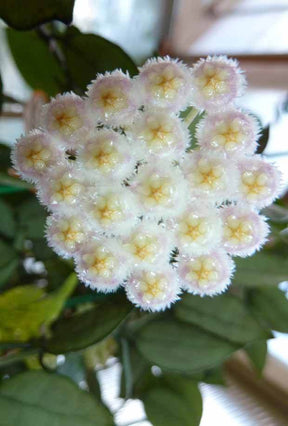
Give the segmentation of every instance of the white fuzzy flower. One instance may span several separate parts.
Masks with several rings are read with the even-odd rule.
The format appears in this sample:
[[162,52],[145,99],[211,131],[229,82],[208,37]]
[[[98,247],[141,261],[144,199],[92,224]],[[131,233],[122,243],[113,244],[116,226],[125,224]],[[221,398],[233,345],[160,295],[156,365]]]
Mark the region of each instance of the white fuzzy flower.
[[150,154],[157,156],[158,158],[170,156],[175,160],[179,160],[182,158],[189,143],[189,133],[186,125],[178,117],[173,114],[167,114],[167,112],[160,109],[152,109],[141,114],[133,126],[130,127],[129,132],[131,139],[139,143],[139,141],[145,144],[146,151]]
[[138,159],[141,159],[141,153],[137,154],[137,146],[133,146],[126,140],[128,139],[112,130],[103,129],[97,131],[97,130],[90,134],[87,140],[77,152],[77,162],[79,166],[89,174],[89,177],[97,180],[102,177],[122,179],[129,177],[134,172]]
[[250,158],[242,158],[238,163],[238,167],[240,174],[240,182],[238,190],[239,192],[239,200],[257,208],[260,209],[272,203],[275,198],[279,195],[280,187],[280,173],[276,167],[264,160],[259,155],[255,155]]
[[175,231],[176,243],[181,255],[199,255],[208,252],[220,243],[222,236],[222,222],[220,217],[216,208],[200,205],[195,202],[190,204],[182,215],[176,220]]
[[172,231],[170,231],[162,224],[152,221],[143,220],[139,224],[124,241],[124,246],[126,250],[131,256],[131,260],[135,266],[144,266],[148,267],[160,262],[168,264],[171,253],[175,246],[175,244]]
[[137,175],[130,181],[131,189],[137,194],[139,202],[145,209],[149,217],[160,218],[158,219],[173,217],[183,210],[185,204],[186,184],[183,175],[179,168],[164,161],[155,161],[141,167],[140,168]]
[[47,218],[46,236],[49,244],[58,255],[65,257],[70,257],[78,251],[83,243],[89,238],[89,232],[92,233],[87,226],[87,222],[83,220],[83,216],[78,212],[74,212],[74,213],[62,215],[52,215]]
[[57,164],[57,161],[65,161],[65,153],[54,141],[50,135],[39,130],[33,130],[26,136],[22,136],[17,142],[13,148],[12,153],[12,161],[15,168],[25,180],[32,181],[37,181],[42,176],[47,174],[48,169]]
[[54,136],[64,140],[68,147],[72,147],[77,146],[77,139],[81,139],[91,125],[86,109],[86,106],[83,99],[71,92],[63,95],[58,95],[47,104],[43,106],[41,125]]
[[80,174],[72,167],[64,167],[59,165],[59,168],[55,168],[46,176],[39,180],[37,185],[39,200],[51,210],[63,211],[71,209],[74,205],[79,205],[79,201],[81,201],[85,193],[85,184],[81,179]]
[[192,70],[194,88],[193,103],[197,108],[204,109],[208,111],[217,111],[220,109],[227,109],[243,92],[245,81],[236,61],[223,56],[210,56],[205,59],[200,59],[194,66]]
[[141,214],[137,200],[133,193],[130,191],[129,187],[124,187],[116,184],[111,186],[96,188],[96,192],[91,201],[87,201],[86,208],[87,214],[92,226],[94,226],[97,232],[105,232],[108,234],[125,235],[134,227],[139,220],[138,218]]
[[80,280],[94,289],[105,292],[115,292],[127,277],[129,273],[129,259],[126,255],[119,241],[115,239],[98,238],[94,238],[84,245],[82,250],[75,255],[76,269]]
[[141,105],[139,97],[135,91],[134,82],[129,76],[118,70],[111,73],[107,72],[103,75],[99,74],[96,79],[88,87],[87,95],[88,97],[87,102],[88,106],[91,111],[91,116],[96,120],[104,122],[113,126],[123,126],[132,122],[136,114],[138,109]]
[[229,195],[234,194],[238,180],[238,172],[236,167],[225,159],[223,156],[207,152],[191,151],[186,157],[182,165],[183,173],[187,180],[191,192],[194,197],[204,197],[208,200],[221,202],[229,198]]
[[239,256],[244,257],[252,255],[255,251],[260,249],[262,245],[266,242],[266,238],[269,232],[269,228],[266,222],[266,218],[258,213],[243,206],[229,206],[221,209],[221,213],[223,221],[223,246],[226,251],[233,256]]
[[171,111],[177,112],[186,108],[189,104],[191,97],[192,86],[191,85],[191,75],[187,67],[182,62],[170,58],[167,56],[164,58],[149,59],[140,69],[139,75],[136,79],[139,89],[139,91],[143,90],[144,105],[154,106],[167,109]]
[[173,303],[179,299],[180,288],[177,275],[170,265],[166,267],[151,269],[138,268],[128,279],[125,287],[128,299],[137,306],[144,310],[155,311],[159,311],[164,310],[169,307]]
[[220,293],[226,290],[231,281],[231,279],[234,269],[234,263],[222,248],[202,255],[184,258],[181,258],[178,264],[178,272],[181,284],[183,289],[190,293],[197,294],[202,296],[207,295],[212,296]]
[[257,146],[256,142],[259,130],[259,126],[255,118],[238,110],[228,110],[228,111],[211,115],[207,115],[199,124],[197,128],[196,137],[199,145],[204,153],[208,150],[224,153],[229,156],[242,154],[253,154]]

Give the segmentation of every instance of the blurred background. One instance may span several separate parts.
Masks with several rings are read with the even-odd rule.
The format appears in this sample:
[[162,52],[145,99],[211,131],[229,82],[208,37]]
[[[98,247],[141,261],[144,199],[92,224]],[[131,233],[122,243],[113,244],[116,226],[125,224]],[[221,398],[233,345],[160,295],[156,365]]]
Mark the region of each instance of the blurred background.
[[[245,71],[248,82],[247,94],[240,100],[243,106],[258,116],[269,135],[269,141],[264,154],[269,160],[277,163],[283,174],[283,192],[287,189],[288,181],[288,0],[76,0],[74,11],[73,24],[83,32],[99,34],[111,41],[118,44],[140,65],[149,57],[157,54],[177,57],[189,64],[206,55],[226,54],[239,60],[241,68]],[[211,426],[218,422],[223,426],[258,425],[276,426],[288,424],[287,398],[288,386],[288,338],[278,332],[275,339],[268,341],[268,359],[264,372],[264,378],[260,381],[251,375],[245,359],[241,354],[227,367],[226,376],[228,387],[203,383],[204,411],[201,426]],[[11,145],[19,135],[24,132],[23,109],[21,105],[29,100],[32,92],[23,79],[14,63],[7,44],[4,31],[5,26],[2,21],[1,26],[0,62],[4,93],[20,101],[16,106],[12,102],[4,111],[0,119],[0,141]],[[100,373],[99,379],[103,384],[105,402],[115,411],[121,402],[116,398],[120,367],[115,362],[111,367]],[[144,417],[142,402],[130,400],[119,412],[117,419],[119,425],[130,424],[148,426],[149,422],[140,420]],[[284,282],[280,284],[283,290],[288,289],[288,283]]]

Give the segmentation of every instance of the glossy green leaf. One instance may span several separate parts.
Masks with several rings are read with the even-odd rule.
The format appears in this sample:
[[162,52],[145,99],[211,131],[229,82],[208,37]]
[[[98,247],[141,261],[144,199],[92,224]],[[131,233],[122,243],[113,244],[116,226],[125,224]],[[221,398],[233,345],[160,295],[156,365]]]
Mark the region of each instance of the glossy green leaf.
[[2,234],[6,236],[11,238],[14,236],[15,232],[15,225],[14,214],[12,209],[7,203],[0,199],[0,219],[1,217],[0,224],[0,234]]
[[17,258],[15,257],[7,263],[4,266],[0,267],[0,287],[7,283],[13,274],[17,269],[19,264],[19,258]]
[[179,376],[174,376],[167,379],[167,384],[151,388],[144,396],[143,399],[146,413],[148,418],[154,426],[173,426],[177,425],[186,426],[195,426],[199,425],[202,413],[202,399],[197,384],[190,380]]
[[7,38],[12,55],[19,71],[26,82],[31,88],[44,90],[48,95],[53,96],[65,89],[65,84],[66,78],[64,72],[59,63],[51,51],[47,42],[42,39],[35,31],[19,32],[8,28],[7,33]]
[[33,186],[29,183],[23,181],[13,176],[9,176],[6,172],[0,172],[0,186],[2,186],[11,187],[11,191],[7,191],[4,193],[14,192],[15,189],[20,190],[29,190],[33,189]]
[[41,333],[41,327],[48,327],[59,315],[67,298],[73,291],[77,282],[77,278],[75,274],[71,274],[60,289],[46,295],[43,289],[32,285],[23,286],[19,286],[5,292],[0,297],[0,341],[4,342],[21,341],[26,341],[32,338],[40,337]]
[[47,214],[43,206],[42,207],[36,197],[32,197],[26,201],[19,206],[19,224],[24,234],[27,238],[36,239],[44,237],[44,228],[46,220]]
[[248,258],[237,258],[236,263],[236,270],[233,282],[235,284],[252,287],[259,286],[273,286],[279,284],[280,282],[288,280],[288,258],[281,257],[267,251],[262,251]]
[[73,9],[74,5],[74,0],[45,0],[45,2],[37,0],[1,0],[0,9],[0,16],[9,26],[19,30],[24,30],[31,29],[36,26],[52,20],[58,20],[66,24],[70,24],[72,20]]
[[25,426],[45,426],[49,425],[66,426],[113,426],[113,421],[111,415],[106,408],[90,395],[86,392],[80,390],[78,386],[66,377],[59,375],[38,371],[31,371],[23,373],[3,382],[0,389],[0,398],[1,424],[8,426],[14,426],[18,425]]
[[57,322],[53,329],[53,336],[44,343],[44,349],[52,353],[64,353],[69,351],[73,351],[85,348],[93,344],[101,341],[113,331],[129,313],[133,306],[128,302],[126,296],[120,295],[115,295],[97,306],[86,312],[74,316],[68,319],[63,319]]
[[158,320],[150,323],[143,327],[136,337],[136,345],[140,353],[150,362],[160,366],[161,368],[177,372],[187,373],[188,374],[211,368],[220,364],[232,354],[239,346],[215,336],[189,324],[173,321]]
[[251,309],[258,319],[265,327],[269,327],[273,330],[279,331],[284,333],[288,333],[288,300],[284,292],[276,287],[264,287],[250,290],[248,294],[248,298]]
[[136,66],[130,57],[117,45],[97,35],[91,34],[82,34],[79,30],[74,27],[69,27],[60,44],[64,53],[69,71],[73,84],[83,92],[86,90],[86,86],[95,78],[97,73],[104,73],[107,71],[111,71],[117,68],[129,72],[131,76],[135,75],[138,71]]
[[250,343],[244,348],[252,364],[259,375],[261,375],[265,365],[267,354],[267,344],[266,340],[261,340]]
[[237,343],[244,344],[251,341],[263,338],[268,338],[269,334],[261,327],[250,313],[245,306],[243,301],[233,295],[227,294],[220,295],[214,298],[195,296],[186,294],[179,303],[176,304],[175,311],[176,316],[181,320],[198,326],[225,339]]

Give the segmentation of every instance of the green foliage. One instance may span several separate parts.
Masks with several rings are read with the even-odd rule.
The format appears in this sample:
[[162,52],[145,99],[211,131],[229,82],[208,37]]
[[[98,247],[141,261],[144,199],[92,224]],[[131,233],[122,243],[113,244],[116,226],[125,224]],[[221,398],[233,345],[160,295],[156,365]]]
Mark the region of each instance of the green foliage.
[[15,234],[15,223],[14,214],[12,208],[7,203],[0,199],[0,215],[1,219],[0,224],[0,234],[1,234],[7,237],[11,237],[12,238]]
[[197,373],[201,370],[208,369],[220,364],[232,354],[239,346],[204,331],[194,326],[176,321],[162,320],[153,321],[142,328],[136,337],[136,345],[140,353],[149,361],[164,369],[171,371],[189,374]]
[[44,290],[33,285],[29,286],[19,286],[7,291],[0,296],[0,341],[4,342],[19,341],[23,342],[41,335],[41,328],[49,326],[59,315],[67,298],[73,291],[77,282],[76,274],[72,274],[58,290],[45,296]]
[[38,371],[31,371],[19,375],[2,383],[0,390],[0,405],[1,417],[4,421],[3,425],[8,426],[14,426],[18,425],[25,426],[45,426],[49,424],[54,424],[60,426],[96,426],[113,426],[112,416],[108,412],[106,408],[94,399],[86,392],[81,391],[73,382],[63,376],[45,373]]
[[288,280],[288,258],[285,258],[267,250],[257,253],[251,257],[247,258],[237,258],[236,263],[236,272],[233,281],[234,285],[237,284],[250,287],[261,286],[273,286],[283,281]]
[[176,305],[175,309],[176,317],[183,321],[200,327],[207,331],[215,334],[234,343],[244,344],[251,341],[263,338],[269,338],[270,334],[261,327],[250,313],[241,300],[237,297],[227,293],[213,298],[202,298],[199,296],[193,296],[188,294],[183,296],[181,301]]
[[117,45],[99,36],[92,34],[82,34],[76,27],[70,27],[59,41],[61,47],[65,57],[70,76],[75,88],[84,93],[87,85],[91,80],[96,78],[96,73],[104,73],[107,71],[112,71],[117,68],[129,72],[131,76],[135,75],[138,71],[136,66],[129,56]]
[[262,374],[265,365],[267,354],[267,344],[266,340],[261,340],[250,343],[244,348],[252,364],[259,376]]
[[40,205],[38,200],[34,197],[30,198],[22,203],[19,209],[19,225],[26,238],[36,239],[44,237],[44,228],[46,220],[47,214],[44,208]]
[[35,90],[40,89],[45,91],[48,95],[53,96],[62,91],[65,90],[66,80],[65,74],[57,58],[52,54],[48,44],[36,31],[29,31],[25,33],[10,29],[7,29],[7,38],[13,58],[22,76],[28,85]]
[[148,390],[144,395],[143,400],[147,416],[154,426],[173,426],[177,425],[186,426],[195,426],[199,425],[202,413],[202,399],[196,383],[189,379],[178,376],[167,375],[161,380],[159,380],[160,384]]
[[253,289],[249,290],[248,294],[248,298],[250,306],[253,312],[264,326],[273,330],[279,331],[284,333],[288,333],[288,303],[287,298],[284,292],[279,289],[275,287],[261,287],[263,288]]
[[24,30],[31,29],[37,25],[44,23],[51,20],[59,20],[66,24],[70,24],[72,20],[73,9],[74,5],[74,0],[45,0],[45,2],[37,0],[2,0],[0,6],[0,16],[9,26],[18,30]]
[[64,319],[58,322],[53,329],[53,336],[43,344],[46,351],[53,353],[63,353],[78,350],[89,346],[102,340],[112,332],[131,311],[132,306],[127,300],[126,296],[122,295],[117,295],[106,300],[101,304],[85,312],[77,314],[68,319]]

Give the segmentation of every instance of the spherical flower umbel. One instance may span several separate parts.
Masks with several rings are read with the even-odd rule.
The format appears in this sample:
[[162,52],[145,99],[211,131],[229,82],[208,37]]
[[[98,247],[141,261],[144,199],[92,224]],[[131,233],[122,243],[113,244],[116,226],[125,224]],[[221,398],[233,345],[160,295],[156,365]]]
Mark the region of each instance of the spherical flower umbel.
[[122,285],[129,300],[141,309],[151,311],[165,310],[178,300],[182,291],[203,296],[213,296],[225,291],[230,284],[235,267],[233,257],[247,257],[260,249],[267,239],[269,228],[260,210],[270,204],[280,193],[280,175],[275,166],[256,153],[259,126],[255,117],[237,108],[237,101],[245,86],[245,79],[236,61],[221,56],[202,59],[190,69],[180,61],[167,57],[148,60],[139,70],[139,74],[133,78],[119,70],[97,75],[87,89],[85,98],[69,93],[58,95],[44,106],[38,127],[18,140],[12,152],[13,165],[23,179],[35,183],[39,200],[49,211],[46,229],[48,244],[60,256],[73,259],[79,279],[87,286],[101,292],[116,292]]

